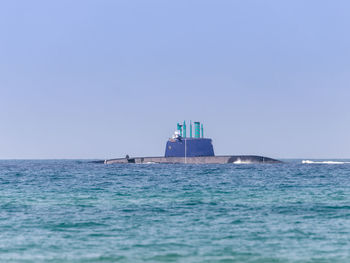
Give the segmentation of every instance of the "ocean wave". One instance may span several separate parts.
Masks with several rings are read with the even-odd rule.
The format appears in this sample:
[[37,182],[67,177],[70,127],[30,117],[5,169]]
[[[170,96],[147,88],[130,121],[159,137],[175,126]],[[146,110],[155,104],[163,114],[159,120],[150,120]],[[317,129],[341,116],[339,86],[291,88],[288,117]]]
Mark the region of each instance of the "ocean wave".
[[328,160],[330,161],[326,160],[328,161],[316,161],[306,160],[302,160],[302,163],[305,164],[350,164],[350,162],[342,161],[334,161]]

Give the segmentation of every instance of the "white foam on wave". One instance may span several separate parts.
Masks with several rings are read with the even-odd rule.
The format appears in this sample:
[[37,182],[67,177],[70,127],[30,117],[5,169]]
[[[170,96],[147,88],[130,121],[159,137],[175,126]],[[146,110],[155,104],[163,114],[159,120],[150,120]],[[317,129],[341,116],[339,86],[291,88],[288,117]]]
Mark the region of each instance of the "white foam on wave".
[[316,161],[306,160],[302,160],[302,163],[305,164],[350,164],[350,162],[340,161]]
[[237,164],[251,164],[251,161],[243,161],[239,158],[234,162],[232,163]]

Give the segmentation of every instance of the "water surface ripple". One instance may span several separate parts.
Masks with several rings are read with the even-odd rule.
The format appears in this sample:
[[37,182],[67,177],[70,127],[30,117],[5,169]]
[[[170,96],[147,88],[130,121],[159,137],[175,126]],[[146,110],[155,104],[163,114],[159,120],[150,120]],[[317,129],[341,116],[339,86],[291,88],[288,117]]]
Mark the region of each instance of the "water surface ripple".
[[350,262],[350,164],[303,164],[299,161],[290,161],[284,164],[264,165],[154,165],[107,165],[75,160],[2,160],[0,164],[0,262],[255,262]]

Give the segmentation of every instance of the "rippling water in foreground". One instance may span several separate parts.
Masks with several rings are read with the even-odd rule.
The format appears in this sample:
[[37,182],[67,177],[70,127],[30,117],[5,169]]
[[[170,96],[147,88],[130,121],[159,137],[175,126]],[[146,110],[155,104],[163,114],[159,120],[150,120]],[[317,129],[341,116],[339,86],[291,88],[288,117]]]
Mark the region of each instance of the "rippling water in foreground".
[[304,163],[299,160],[281,164],[251,165],[247,164],[235,165],[106,165],[73,160],[27,161],[0,161],[0,262],[236,262],[350,262],[350,164]]

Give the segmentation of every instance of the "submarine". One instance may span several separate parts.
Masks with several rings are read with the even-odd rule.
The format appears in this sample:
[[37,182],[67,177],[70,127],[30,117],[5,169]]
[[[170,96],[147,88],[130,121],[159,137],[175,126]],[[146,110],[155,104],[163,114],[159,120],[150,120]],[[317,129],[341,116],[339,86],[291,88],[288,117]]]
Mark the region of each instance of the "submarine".
[[278,163],[282,163],[281,161],[267,157],[254,155],[226,155],[216,156],[214,153],[214,149],[212,139],[204,137],[204,131],[203,124],[199,122],[194,122],[194,136],[192,136],[192,121],[189,126],[190,130],[189,138],[187,137],[186,130],[186,123],[184,120],[183,124],[177,123],[177,128],[172,137],[166,142],[165,155],[160,157],[131,157],[127,155],[123,158],[110,159],[103,162],[106,164],[123,163],[146,164],[154,163],[183,164],[240,164],[244,163],[249,164],[264,163],[269,164]]

